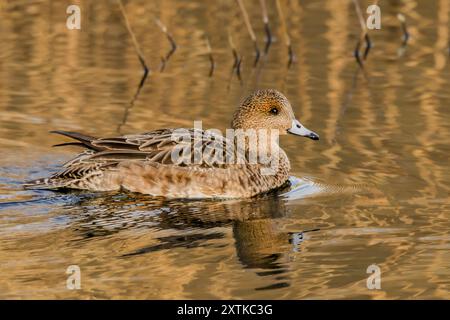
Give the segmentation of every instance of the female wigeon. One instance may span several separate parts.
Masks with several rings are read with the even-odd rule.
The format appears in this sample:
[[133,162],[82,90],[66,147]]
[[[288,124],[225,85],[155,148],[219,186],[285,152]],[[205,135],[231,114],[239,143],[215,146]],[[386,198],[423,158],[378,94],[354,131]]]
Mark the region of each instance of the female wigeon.
[[[25,184],[25,188],[48,189],[81,189],[95,191],[105,191],[124,190],[157,196],[172,198],[236,198],[251,197],[283,186],[288,181],[290,166],[288,157],[275,140],[271,139],[273,133],[285,134],[289,133],[318,140],[320,136],[305,128],[295,117],[290,104],[286,97],[275,89],[257,91],[249,96],[243,101],[234,114],[231,126],[236,134],[232,137],[223,136],[209,130],[191,129],[161,129],[145,133],[109,138],[97,138],[73,132],[53,131],[78,141],[58,145],[77,145],[88,149],[64,165],[64,169],[47,178],[31,181]],[[264,161],[260,161],[262,151],[266,157]],[[265,130],[266,135],[258,135]]]

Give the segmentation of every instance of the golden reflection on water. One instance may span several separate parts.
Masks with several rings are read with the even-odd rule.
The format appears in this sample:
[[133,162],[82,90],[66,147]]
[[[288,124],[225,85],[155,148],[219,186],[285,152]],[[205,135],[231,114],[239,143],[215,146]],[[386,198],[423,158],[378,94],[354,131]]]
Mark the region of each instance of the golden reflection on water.
[[[226,129],[237,102],[255,88],[273,87],[284,91],[301,121],[321,135],[319,143],[284,136],[281,141],[291,160],[294,175],[315,181],[284,196],[276,194],[246,201],[168,201],[127,194],[54,193],[22,190],[20,182],[55,171],[75,150],[50,148],[61,139],[47,133],[53,129],[82,131],[94,135],[116,134],[143,73],[115,1],[75,1],[82,8],[82,31],[66,30],[65,2],[43,1],[13,1],[0,3],[0,152],[0,298],[214,298],[449,298],[450,155],[449,32],[450,3],[446,0],[424,1],[381,1],[382,29],[368,31],[375,45],[365,64],[366,79],[351,56],[360,32],[352,1],[281,1],[297,61],[290,68],[274,3],[267,1],[275,41],[257,67],[253,68],[253,48],[234,0],[212,2],[192,1],[130,1],[124,4],[133,29],[152,71],[128,114],[121,132],[139,132],[163,127],[192,126],[194,120],[202,120],[204,128]],[[163,71],[159,72],[161,60],[171,46],[153,21],[153,17],[160,18],[179,45]],[[262,49],[264,33],[259,1],[244,1]],[[232,57],[227,38],[228,28],[243,59],[241,84],[231,73]],[[82,269],[82,290],[66,290],[66,268],[75,263]],[[382,271],[382,290],[368,290],[366,268],[375,262]],[[411,39],[400,57],[401,36],[397,13],[405,14]],[[211,79],[204,34],[208,34],[217,66]],[[306,197],[314,183],[320,191],[315,197]],[[360,1],[363,9],[371,2]]]

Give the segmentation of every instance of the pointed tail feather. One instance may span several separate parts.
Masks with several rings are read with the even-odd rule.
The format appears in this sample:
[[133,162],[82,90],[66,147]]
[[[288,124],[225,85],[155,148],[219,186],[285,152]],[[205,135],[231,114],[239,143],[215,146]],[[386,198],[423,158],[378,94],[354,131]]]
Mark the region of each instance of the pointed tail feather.
[[78,143],[65,143],[54,146],[76,145],[80,146],[81,145],[93,150],[98,151],[104,150],[103,149],[93,145],[92,142],[93,141],[97,139],[94,137],[75,132],[65,131],[60,130],[56,130],[54,131],[50,131],[50,133],[54,133],[62,135],[76,140],[80,142]]
[[86,147],[86,145],[82,143],[78,142],[68,142],[66,143],[62,143],[53,145],[53,147],[72,146],[75,146]]

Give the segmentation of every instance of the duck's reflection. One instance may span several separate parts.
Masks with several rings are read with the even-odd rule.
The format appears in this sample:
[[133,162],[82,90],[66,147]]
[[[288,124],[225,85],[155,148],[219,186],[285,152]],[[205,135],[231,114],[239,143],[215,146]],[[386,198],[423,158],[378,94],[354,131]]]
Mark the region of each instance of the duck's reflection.
[[77,214],[77,220],[71,224],[74,231],[85,241],[90,238],[114,234],[122,230],[129,230],[135,228],[150,228],[158,230],[175,230],[179,235],[162,236],[157,238],[157,243],[126,253],[121,257],[126,258],[158,251],[182,247],[187,248],[206,247],[211,245],[211,240],[226,238],[226,234],[221,231],[220,227],[231,228],[235,244],[237,257],[244,268],[254,269],[259,276],[275,276],[277,283],[272,286],[257,289],[272,289],[289,285],[287,273],[289,266],[289,261],[286,257],[292,253],[299,251],[304,232],[288,232],[279,230],[279,222],[289,211],[285,201],[275,195],[266,195],[257,199],[225,201],[204,201],[170,200],[158,199],[137,195],[111,194],[113,195],[82,199],[76,208],[83,211]]

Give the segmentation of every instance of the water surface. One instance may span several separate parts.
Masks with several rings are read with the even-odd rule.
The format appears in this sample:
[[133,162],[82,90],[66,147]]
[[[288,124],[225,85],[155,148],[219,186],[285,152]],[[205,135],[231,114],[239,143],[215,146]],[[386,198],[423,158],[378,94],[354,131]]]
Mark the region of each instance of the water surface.
[[[364,76],[351,55],[360,32],[352,1],[282,1],[296,58],[290,69],[279,20],[273,3],[267,2],[275,41],[255,69],[252,47],[235,1],[161,1],[134,1],[126,4],[130,22],[152,71],[132,106],[142,71],[116,1],[77,1],[82,11],[81,31],[65,29],[66,3],[57,1],[11,1],[0,4],[0,237],[0,298],[139,298],[252,298],[256,299],[347,298],[450,298],[450,169],[450,96],[449,29],[450,3],[446,1],[382,1],[382,30],[369,32],[375,45],[366,62]],[[162,127],[193,126],[193,120],[202,120],[205,128],[225,129],[239,100],[256,88],[277,88],[289,98],[299,119],[322,137],[318,142],[291,136],[282,137],[281,142],[292,162],[292,188],[251,200],[207,201],[176,201],[123,193],[24,191],[22,181],[47,175],[73,156],[77,149],[50,147],[67,140],[47,132],[56,129],[79,131],[96,136],[143,132]],[[261,48],[265,42],[259,1],[245,1]],[[161,59],[171,46],[153,21],[155,16],[165,23],[179,46],[160,73]],[[228,41],[227,27],[242,57],[242,83],[231,72],[233,61]],[[382,290],[368,290],[366,269],[373,263],[381,268]],[[81,270],[81,290],[66,289],[66,268],[77,264]],[[401,50],[401,31],[396,13],[405,13],[411,38],[407,47]],[[212,77],[208,77],[210,67],[205,42],[205,31],[209,37],[217,65]]]

